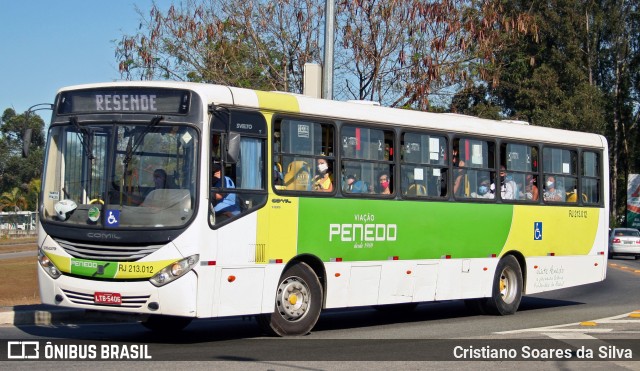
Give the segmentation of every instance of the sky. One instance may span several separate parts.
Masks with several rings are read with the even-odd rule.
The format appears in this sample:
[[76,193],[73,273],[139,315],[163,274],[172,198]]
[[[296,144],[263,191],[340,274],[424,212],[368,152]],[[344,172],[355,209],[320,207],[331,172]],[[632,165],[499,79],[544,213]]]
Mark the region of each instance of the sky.
[[[140,17],[136,10],[136,6],[147,16],[153,0],[0,0],[0,115],[6,108],[13,108],[19,114],[38,103],[53,103],[57,91],[62,87],[79,84],[122,80],[115,56],[116,43],[125,35],[131,35],[137,32],[140,22]],[[162,11],[172,3],[179,4],[179,0],[155,0]],[[50,117],[50,111],[37,111],[46,123]]]

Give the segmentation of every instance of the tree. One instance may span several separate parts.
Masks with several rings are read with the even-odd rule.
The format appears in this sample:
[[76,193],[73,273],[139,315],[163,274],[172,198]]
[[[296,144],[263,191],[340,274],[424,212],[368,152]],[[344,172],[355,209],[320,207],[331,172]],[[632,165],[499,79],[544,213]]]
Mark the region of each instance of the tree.
[[[508,12],[499,0],[441,0],[427,3],[420,1],[343,0],[338,3],[336,29],[342,41],[336,49],[336,98],[341,99],[361,99],[376,100],[386,105],[427,109],[432,95],[450,96],[453,89],[474,74],[487,74],[491,71],[484,67],[496,52],[516,41],[515,35],[535,33],[535,25],[526,12]],[[302,92],[304,63],[320,61],[320,38],[322,34],[324,0],[293,1],[289,0],[265,1],[222,0],[211,2],[190,0],[179,7],[172,6],[164,13],[155,4],[148,16],[141,14],[141,29],[136,35],[124,35],[115,49],[121,72],[127,79],[137,78],[148,79],[158,78],[215,83],[260,89]]]
[[499,77],[495,54],[515,43],[521,35],[531,35],[535,38],[537,30],[532,18],[527,11],[504,7],[501,1],[493,0],[467,1],[463,0],[413,1],[362,1],[344,0],[339,3],[339,29],[343,30],[342,70],[339,91],[351,98],[376,100],[388,106],[410,107],[422,110],[430,109],[430,99],[435,98],[447,105],[450,95],[470,81],[481,78],[495,80]]
[[4,211],[21,211],[27,209],[28,203],[26,199],[18,187],[14,187],[11,191],[2,193],[0,196],[0,209]]
[[164,13],[154,4],[147,18],[138,10],[141,20],[141,30],[137,35],[123,36],[116,49],[120,71],[127,78],[153,79],[157,78],[214,83],[267,90],[302,91],[302,69],[305,63],[319,60],[319,28],[323,2],[318,0],[292,1],[288,0],[264,1],[221,0],[214,2],[204,2],[189,0],[178,8],[173,5]]
[[637,36],[640,32],[640,6],[636,1],[614,0],[612,1],[598,1],[598,7],[608,16],[606,22],[602,22],[598,40],[598,60],[596,76],[599,85],[608,98],[609,125],[608,132],[611,154],[611,190],[612,222],[617,225],[625,214],[626,200],[626,185],[629,173],[640,171],[639,151],[640,133],[638,126],[640,111],[640,42]]
[[[24,189],[34,179],[40,179],[43,163],[43,157],[45,141],[44,128],[44,122],[38,115],[32,114],[28,115],[24,114],[17,115],[13,109],[9,108],[4,111],[0,125],[0,151],[2,158],[0,161],[0,192],[6,193],[7,192],[11,193],[15,188]],[[27,126],[32,129],[31,146],[29,154],[27,158],[22,158],[23,136],[24,132]],[[35,207],[35,204],[29,204],[30,207]]]
[[600,90],[590,80],[590,72],[589,67],[593,60],[593,49],[589,43],[588,22],[585,18],[585,11],[589,11],[588,4],[579,4],[574,1],[556,0],[551,2],[537,3],[518,1],[505,3],[501,5],[508,14],[521,14],[525,11],[535,22],[535,33],[521,34],[518,43],[505,43],[493,53],[484,68],[492,73],[479,74],[483,81],[475,81],[467,85],[482,85],[487,87],[488,100],[501,107],[503,116],[527,121],[536,125],[599,133],[604,133],[605,123],[604,98]]
[[33,179],[28,183],[23,191],[28,204],[28,210],[38,210],[38,204],[39,196],[41,189],[41,179],[37,178],[38,179]]

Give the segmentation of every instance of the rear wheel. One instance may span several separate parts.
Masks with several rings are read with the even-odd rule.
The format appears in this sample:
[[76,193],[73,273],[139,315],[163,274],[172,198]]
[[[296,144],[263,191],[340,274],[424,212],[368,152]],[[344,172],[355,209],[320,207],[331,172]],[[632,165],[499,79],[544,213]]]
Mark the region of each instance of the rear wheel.
[[299,262],[286,269],[282,275],[276,292],[275,305],[275,312],[267,314],[257,316],[258,322],[265,331],[273,335],[282,336],[296,336],[308,334],[316,323],[321,311],[323,291],[319,279],[311,267],[305,263]]
[[516,258],[510,255],[502,258],[498,264],[494,277],[492,292],[492,296],[487,299],[487,308],[491,314],[506,315],[514,314],[517,310],[521,301],[523,286],[523,281],[521,268]]

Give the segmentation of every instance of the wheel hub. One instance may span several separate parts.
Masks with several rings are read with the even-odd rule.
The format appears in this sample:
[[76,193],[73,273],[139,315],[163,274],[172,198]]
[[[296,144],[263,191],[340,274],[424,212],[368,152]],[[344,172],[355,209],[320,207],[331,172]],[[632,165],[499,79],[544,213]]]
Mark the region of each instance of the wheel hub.
[[289,321],[295,321],[299,320],[305,316],[311,299],[310,291],[306,283],[301,279],[297,277],[289,277],[280,284],[278,288],[278,296],[276,302],[278,312],[286,319]]
[[515,286],[517,283],[516,272],[508,267],[502,271],[499,284],[500,288],[500,294],[502,298],[505,303],[510,303],[515,300],[516,292],[517,291]]

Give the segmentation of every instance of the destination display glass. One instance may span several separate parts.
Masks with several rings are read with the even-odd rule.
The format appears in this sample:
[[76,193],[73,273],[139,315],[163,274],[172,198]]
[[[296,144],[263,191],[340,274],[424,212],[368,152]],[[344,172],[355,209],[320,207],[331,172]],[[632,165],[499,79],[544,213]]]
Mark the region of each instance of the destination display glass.
[[101,113],[144,113],[187,114],[189,110],[191,93],[185,90],[157,89],[139,88],[141,89],[98,89],[71,91],[63,92],[60,96],[58,104],[58,114]]

